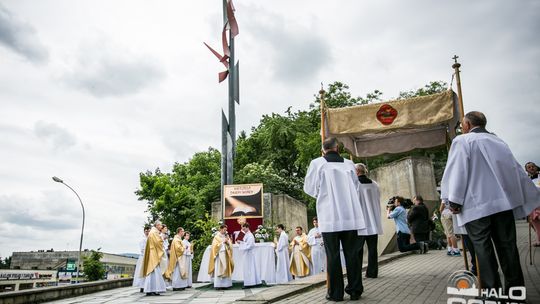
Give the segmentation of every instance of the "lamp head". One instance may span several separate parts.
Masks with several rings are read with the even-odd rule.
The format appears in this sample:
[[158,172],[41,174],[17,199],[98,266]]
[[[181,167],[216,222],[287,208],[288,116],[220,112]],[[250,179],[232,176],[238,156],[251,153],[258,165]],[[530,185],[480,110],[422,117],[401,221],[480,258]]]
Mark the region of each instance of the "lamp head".
[[51,178],[56,182],[63,183],[63,180],[55,176]]

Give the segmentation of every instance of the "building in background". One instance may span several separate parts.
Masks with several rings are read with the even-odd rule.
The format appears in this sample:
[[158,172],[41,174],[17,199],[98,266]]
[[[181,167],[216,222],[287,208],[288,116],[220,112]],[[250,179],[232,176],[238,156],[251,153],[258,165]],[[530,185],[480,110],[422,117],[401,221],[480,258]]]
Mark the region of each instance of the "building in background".
[[[55,251],[51,249],[26,252],[13,252],[11,259],[10,269],[0,270],[0,292],[21,290],[49,286],[53,286],[74,283],[76,276],[76,263],[78,255],[78,251]],[[128,278],[133,276],[137,260],[133,255],[127,256],[107,253],[103,253],[101,260],[106,271],[106,279]],[[81,253],[81,264],[84,257],[90,255],[92,251],[86,250]],[[80,281],[84,281],[84,267],[81,268]]]

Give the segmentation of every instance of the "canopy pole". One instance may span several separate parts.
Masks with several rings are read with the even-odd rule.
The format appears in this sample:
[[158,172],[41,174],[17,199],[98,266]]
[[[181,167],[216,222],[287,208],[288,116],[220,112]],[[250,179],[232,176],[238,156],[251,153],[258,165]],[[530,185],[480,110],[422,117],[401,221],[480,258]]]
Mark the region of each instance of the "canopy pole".
[[[462,92],[460,76],[460,72],[459,67],[460,69],[461,64],[456,61],[460,56],[455,55],[451,58],[454,59],[454,63],[451,68],[454,68],[456,78],[456,82],[458,93],[458,97],[460,113],[460,122],[463,122],[464,114],[464,110]],[[464,242],[464,238],[462,235],[461,240],[464,255],[463,253],[465,267],[468,272],[469,268],[467,254],[467,249]],[[480,271],[477,256],[476,261],[477,277],[480,282]]]
[[460,72],[459,67],[460,69],[461,64],[457,62],[458,57],[459,56],[455,55],[451,58],[456,62],[452,65],[452,68],[454,68],[456,77],[456,81],[458,93],[459,106],[460,110],[460,122],[462,122],[464,116],[464,112],[463,101],[461,84],[460,77]]
[[323,88],[323,84],[321,82],[321,88],[319,92],[320,96],[320,102],[321,122],[321,143],[324,143],[325,139],[325,109],[324,96],[325,92]]

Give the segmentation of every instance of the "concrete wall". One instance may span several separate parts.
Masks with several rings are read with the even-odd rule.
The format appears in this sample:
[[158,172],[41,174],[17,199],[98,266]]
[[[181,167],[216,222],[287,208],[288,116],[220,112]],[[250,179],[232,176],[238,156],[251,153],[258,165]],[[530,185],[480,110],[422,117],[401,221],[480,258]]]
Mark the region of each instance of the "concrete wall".
[[63,286],[38,288],[29,290],[0,293],[0,304],[12,304],[35,303],[39,303],[56,300],[64,298],[73,297],[95,292],[116,288],[132,286],[133,278],[127,279],[107,280],[84,283]]
[[[265,225],[272,225],[283,224],[288,232],[290,237],[294,237],[294,228],[297,226],[301,226],[306,231],[308,226],[307,213],[307,208],[306,204],[291,197],[285,194],[278,194],[264,193],[264,211],[263,220]],[[220,220],[222,215],[222,207],[221,202],[214,202],[212,205],[212,218],[216,220]]]
[[424,157],[407,157],[378,168],[370,172],[369,176],[379,184],[381,195],[381,218],[384,234],[379,237],[379,253],[381,254],[393,252],[397,250],[395,238],[395,226],[394,221],[386,218],[386,204],[389,199],[394,196],[401,196],[412,199],[415,195],[421,195],[424,199],[427,206],[432,211],[438,202],[438,197],[433,167],[431,159]]

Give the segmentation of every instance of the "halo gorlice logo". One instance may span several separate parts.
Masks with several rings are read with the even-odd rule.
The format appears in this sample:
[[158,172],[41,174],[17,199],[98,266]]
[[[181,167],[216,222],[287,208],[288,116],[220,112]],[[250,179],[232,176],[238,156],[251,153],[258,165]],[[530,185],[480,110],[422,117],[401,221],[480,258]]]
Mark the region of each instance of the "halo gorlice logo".
[[387,104],[383,104],[379,109],[376,114],[377,119],[384,125],[389,125],[393,123],[398,114],[397,110],[391,106]]
[[526,288],[523,286],[509,288],[508,294],[505,294],[503,288],[478,289],[478,279],[469,271],[460,270],[452,273],[448,280],[447,289],[447,293],[449,297],[446,304],[494,304],[503,303],[507,304],[516,303],[525,303],[526,297]]

